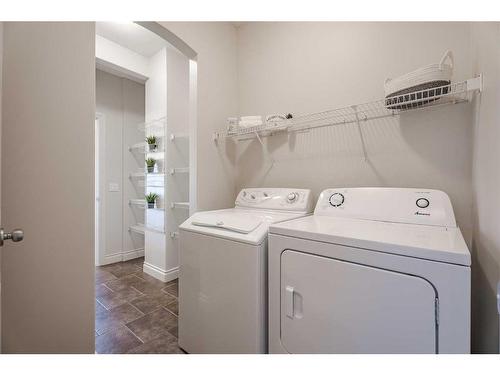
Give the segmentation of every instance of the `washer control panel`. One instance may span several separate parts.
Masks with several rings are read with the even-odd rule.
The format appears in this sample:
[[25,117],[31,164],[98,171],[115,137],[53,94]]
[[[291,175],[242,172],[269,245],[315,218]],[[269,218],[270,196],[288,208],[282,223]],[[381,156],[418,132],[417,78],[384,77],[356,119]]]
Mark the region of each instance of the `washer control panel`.
[[311,212],[313,203],[312,200],[312,192],[308,189],[269,188],[247,188],[241,190],[237,197],[235,204],[238,207],[247,207],[271,210],[280,210],[304,212]]
[[327,189],[322,192],[316,204],[315,215],[319,215],[390,222],[414,224],[422,224],[438,226],[456,227],[454,212],[449,198],[446,193],[437,190],[427,189],[393,188],[344,188],[342,189]]

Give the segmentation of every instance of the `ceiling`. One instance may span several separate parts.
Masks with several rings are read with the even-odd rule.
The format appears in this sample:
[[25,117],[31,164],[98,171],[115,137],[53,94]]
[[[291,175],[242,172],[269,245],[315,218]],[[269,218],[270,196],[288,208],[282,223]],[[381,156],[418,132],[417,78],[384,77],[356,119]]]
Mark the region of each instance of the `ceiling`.
[[153,55],[162,48],[166,46],[167,42],[162,38],[150,31],[132,22],[96,22],[96,34],[114,42],[120,45],[144,56],[149,57]]

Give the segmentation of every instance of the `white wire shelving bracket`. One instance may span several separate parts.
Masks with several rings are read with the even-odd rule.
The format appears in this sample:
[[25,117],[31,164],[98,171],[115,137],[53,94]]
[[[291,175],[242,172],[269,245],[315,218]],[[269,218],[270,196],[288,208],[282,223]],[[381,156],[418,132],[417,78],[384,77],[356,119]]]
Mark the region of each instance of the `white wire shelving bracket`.
[[[367,159],[366,149],[361,124],[368,121],[401,115],[408,112],[433,108],[470,101],[474,93],[483,91],[483,78],[480,74],[478,77],[442,86],[387,97],[376,101],[349,106],[321,112],[296,116],[292,119],[266,123],[259,126],[244,128],[231,132],[224,130],[213,134],[213,140],[216,142],[223,139],[230,138],[239,141],[258,138],[256,139],[264,146],[261,137],[270,136],[280,132],[297,132],[339,125],[356,124],[359,132],[365,160]],[[267,153],[269,160],[274,163],[272,156]]]

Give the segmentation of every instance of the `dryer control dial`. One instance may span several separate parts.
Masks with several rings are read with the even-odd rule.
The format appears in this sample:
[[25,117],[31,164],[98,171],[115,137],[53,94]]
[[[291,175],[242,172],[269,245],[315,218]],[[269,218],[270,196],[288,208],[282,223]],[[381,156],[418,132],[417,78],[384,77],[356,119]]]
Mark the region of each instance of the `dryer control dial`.
[[420,198],[416,200],[416,205],[420,208],[427,208],[430,204],[429,200],[425,198]]
[[293,202],[297,201],[299,195],[295,192],[292,192],[287,195],[287,202],[290,203],[295,203]]
[[329,201],[330,205],[334,206],[332,207],[337,207],[341,206],[344,202],[344,195],[340,193],[335,193],[330,196]]

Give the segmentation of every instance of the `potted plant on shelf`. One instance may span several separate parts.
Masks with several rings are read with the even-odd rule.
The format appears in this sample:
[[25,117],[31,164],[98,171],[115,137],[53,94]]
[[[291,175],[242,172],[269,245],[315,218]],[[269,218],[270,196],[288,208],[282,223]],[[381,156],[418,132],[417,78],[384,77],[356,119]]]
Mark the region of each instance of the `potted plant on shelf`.
[[150,193],[145,196],[148,205],[148,209],[152,209],[155,208],[155,204],[158,197],[159,197],[158,194],[154,193]]
[[147,145],[148,143],[149,152],[155,152],[157,149],[158,144],[157,143],[157,138],[154,136],[148,136],[146,139]]
[[156,163],[156,160],[152,158],[149,158],[145,160],[147,168],[147,172],[149,173],[153,173],[154,171],[154,167]]

